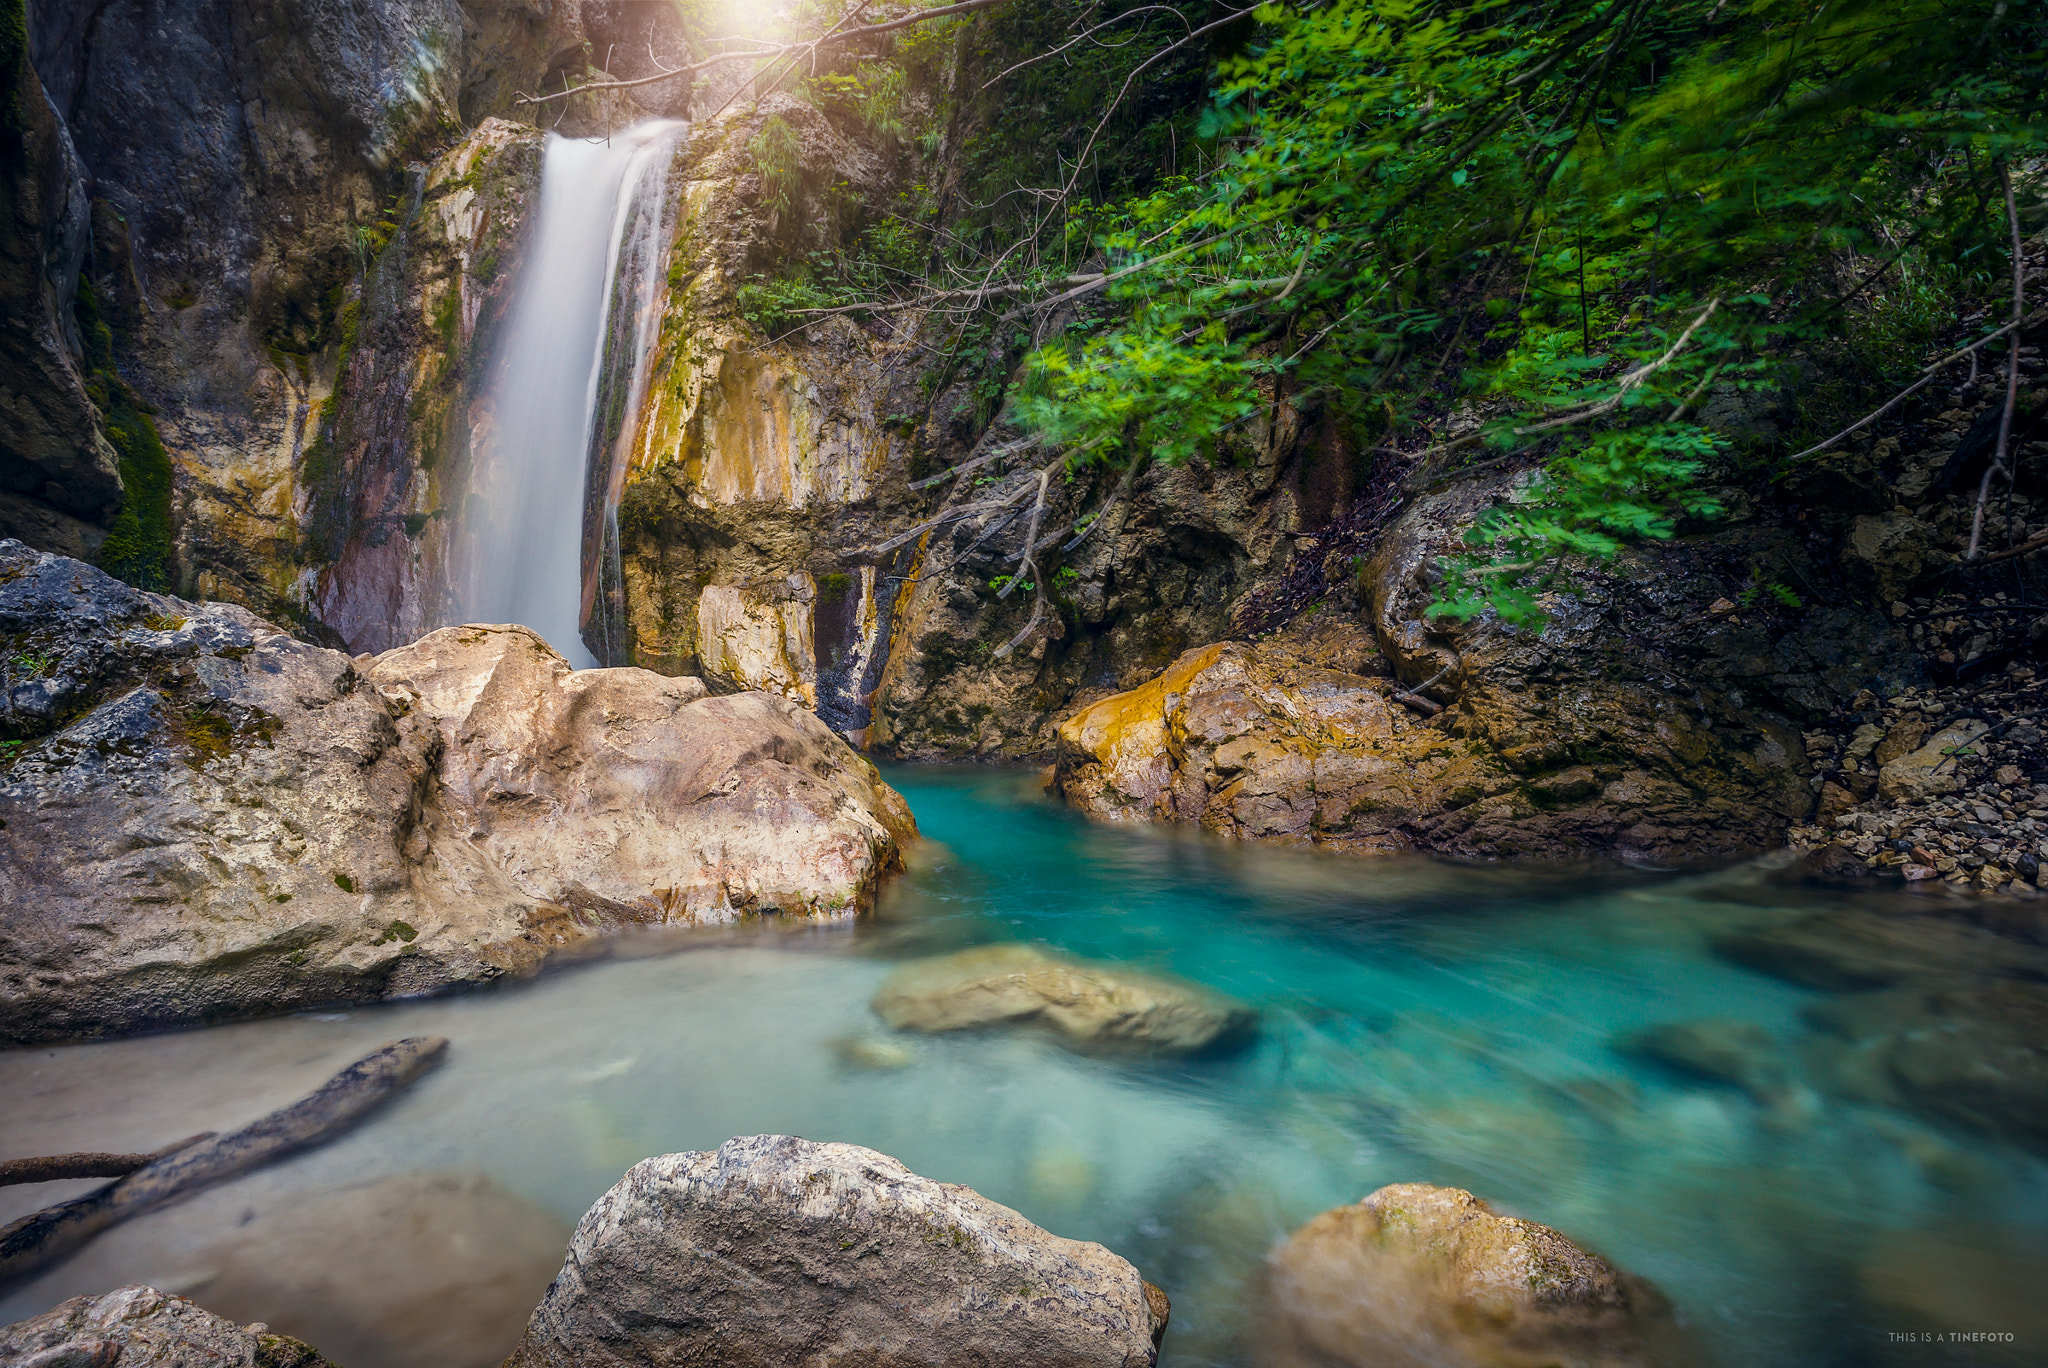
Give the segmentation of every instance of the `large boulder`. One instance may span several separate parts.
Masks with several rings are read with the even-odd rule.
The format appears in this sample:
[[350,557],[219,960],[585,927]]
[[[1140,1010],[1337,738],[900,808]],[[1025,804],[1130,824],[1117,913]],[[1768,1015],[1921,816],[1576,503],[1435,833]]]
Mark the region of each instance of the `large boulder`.
[[1938,731],[1915,748],[1883,763],[1879,773],[1878,788],[1882,797],[1898,802],[1908,802],[1955,792],[1962,787],[1958,771],[1961,767],[1959,757],[1969,754],[1971,745],[1989,729],[1989,725],[1978,719],[1964,719]]
[[1469,1192],[1420,1184],[1396,1184],[1312,1219],[1269,1257],[1267,1275],[1269,1362],[1279,1368],[1530,1368],[1536,1365],[1619,1368],[1683,1362],[1683,1352],[1667,1304],[1651,1285],[1610,1265],[1546,1226],[1498,1214]]
[[1416,826],[1512,784],[1500,763],[1432,728],[1396,699],[1393,680],[1310,666],[1274,646],[1225,643],[1188,651],[1157,679],[1081,710],[1060,726],[1057,782],[1067,801],[1098,820],[1194,823],[1230,836],[1384,854],[1414,847]]
[[243,1327],[208,1312],[188,1300],[136,1284],[96,1297],[76,1297],[39,1316],[0,1329],[0,1362],[20,1368],[113,1368],[117,1364],[149,1364],[156,1368],[337,1368],[310,1346],[256,1323]]
[[1241,1038],[1251,1030],[1255,1016],[1250,1009],[1192,983],[1066,959],[1023,943],[1004,943],[909,963],[890,975],[873,1000],[873,1009],[889,1026],[903,1031],[940,1032],[1003,1025],[1043,1024],[1068,1043],[1088,1049],[1186,1054]]
[[240,608],[142,594],[83,564],[0,541],[0,658],[6,707],[0,726],[0,1041],[50,1040],[274,1011],[326,1002],[406,996],[531,970],[547,955],[628,923],[714,923],[753,913],[838,918],[865,908],[914,829],[907,807],[870,766],[808,712],[768,695],[709,696],[701,683],[633,669],[573,672],[531,632],[515,627],[448,629],[374,661],[304,644]]
[[962,1186],[934,1182],[869,1149],[782,1136],[733,1138],[717,1150],[644,1159],[592,1208],[578,1227],[566,1261],[505,1368],[580,1368],[716,1364],[723,1368],[949,1368],[968,1364],[1026,1368],[1137,1368],[1155,1363],[1166,1316],[1165,1298],[1129,1264],[1098,1245],[1059,1238]]

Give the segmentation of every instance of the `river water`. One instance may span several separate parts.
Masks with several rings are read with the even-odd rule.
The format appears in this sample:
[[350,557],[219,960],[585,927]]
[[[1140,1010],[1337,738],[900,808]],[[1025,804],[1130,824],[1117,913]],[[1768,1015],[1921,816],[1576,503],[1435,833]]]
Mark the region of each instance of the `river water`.
[[[844,926],[669,935],[488,993],[0,1055],[0,1155],[152,1147],[181,1134],[238,1125],[312,1087],[348,1059],[396,1035],[436,1033],[452,1039],[448,1062],[346,1138],[116,1229],[0,1302],[0,1323],[132,1280],[183,1290],[223,1313],[305,1335],[351,1368],[496,1362],[557,1264],[569,1224],[637,1158],[767,1131],[868,1144],[928,1176],[968,1184],[1063,1235],[1104,1241],[1168,1290],[1175,1306],[1164,1361],[1179,1368],[1245,1363],[1261,1254],[1312,1214],[1396,1180],[1454,1184],[1568,1233],[1663,1287],[1713,1363],[1794,1366],[2048,1361],[2048,1164],[1889,1109],[1801,1092],[1797,1106],[1765,1106],[1728,1087],[1678,1076],[1615,1050],[1619,1035],[1665,1021],[1733,1015],[1797,1044],[1817,995],[1722,961],[1708,943],[1729,928],[1844,899],[1734,870],[1710,876],[1572,876],[1399,861],[1372,863],[1227,845],[1187,834],[1092,827],[1051,804],[1016,770],[896,770],[929,841],[871,919]],[[1032,1032],[896,1038],[867,1007],[879,983],[901,959],[1007,938],[1202,981],[1260,1009],[1256,1042],[1231,1055],[1163,1064],[1081,1057]],[[0,1220],[92,1184],[0,1189]],[[2013,1344],[1931,1345],[1893,1338],[1927,1331],[2012,1333]]]

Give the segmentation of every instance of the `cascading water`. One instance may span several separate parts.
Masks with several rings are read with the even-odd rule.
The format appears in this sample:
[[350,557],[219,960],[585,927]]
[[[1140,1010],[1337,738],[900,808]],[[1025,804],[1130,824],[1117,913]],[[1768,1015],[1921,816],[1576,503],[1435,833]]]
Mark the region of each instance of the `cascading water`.
[[[537,220],[489,389],[488,429],[479,434],[470,487],[457,527],[450,579],[462,621],[519,623],[533,628],[579,669],[597,664],[581,633],[591,599],[584,589],[592,555],[587,506],[594,497],[603,518],[611,479],[610,448],[644,378],[672,216],[666,169],[685,123],[664,120],[643,123],[601,142],[550,135],[545,156]],[[611,421],[598,424],[600,391],[620,399]],[[616,311],[630,326],[611,326]]]

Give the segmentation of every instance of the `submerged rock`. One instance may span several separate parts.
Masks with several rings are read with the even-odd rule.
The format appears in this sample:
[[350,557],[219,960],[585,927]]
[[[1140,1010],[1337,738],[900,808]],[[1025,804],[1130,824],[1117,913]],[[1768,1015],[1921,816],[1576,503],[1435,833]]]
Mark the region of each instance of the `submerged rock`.
[[1451,1368],[1567,1364],[1577,1368],[1618,1368],[1684,1361],[1684,1351],[1667,1305],[1653,1287],[1580,1248],[1555,1231],[1529,1221],[1499,1215],[1469,1192],[1420,1184],[1384,1186],[1355,1205],[1324,1212],[1299,1230],[1268,1259],[1268,1361],[1278,1368]]
[[1010,943],[981,947],[902,966],[882,985],[873,1002],[874,1011],[896,1030],[940,1032],[1007,1024],[1043,1023],[1073,1044],[1093,1048],[1188,1053],[1239,1037],[1251,1029],[1256,1019],[1251,1009],[1193,984],[1055,957],[1031,945]]
[[0,1041],[50,1040],[260,1013],[328,1002],[406,996],[533,969],[545,956],[625,923],[691,923],[770,913],[807,917],[849,916],[867,903],[914,827],[904,801],[813,715],[762,694],[710,698],[701,683],[633,669],[575,672],[525,628],[449,629],[371,662],[302,643],[240,608],[141,594],[86,565],[0,541],[0,635],[6,643],[0,784]]
[[22,1368],[113,1368],[117,1364],[148,1364],[156,1368],[338,1368],[308,1345],[258,1324],[242,1327],[204,1310],[191,1301],[136,1284],[96,1297],[76,1297],[37,1317],[0,1329],[0,1362]]
[[733,1138],[717,1150],[644,1159],[591,1209],[579,1226],[560,1274],[540,1304],[505,1368],[555,1368],[600,1363],[651,1368],[708,1363],[727,1368],[1002,1365],[1006,1368],[1139,1368],[1154,1364],[1167,1313],[1165,1298],[1127,1263],[1099,1245],[1059,1238],[962,1186],[933,1182],[872,1150],[779,1135]]
[[1770,1032],[1756,1023],[1736,1018],[1710,1018],[1661,1024],[1625,1037],[1618,1043],[1624,1052],[1646,1058],[1676,1070],[1740,1088],[1762,1102],[1782,1094],[1791,1084],[1788,1062]]
[[1941,1122],[2002,1137],[2048,1153],[2048,984],[1978,980],[1849,996],[1809,1008],[1806,1015],[1823,1034],[1813,1049],[1819,1076],[1838,1091],[1866,1100],[1903,1105]]
[[1753,969],[1806,986],[1836,991],[1884,987],[1933,978],[1982,975],[2048,980],[2048,948],[2004,937],[1978,927],[1939,917],[1886,915],[1853,908],[1834,908],[1780,923],[1764,924],[1714,939],[1719,954]]

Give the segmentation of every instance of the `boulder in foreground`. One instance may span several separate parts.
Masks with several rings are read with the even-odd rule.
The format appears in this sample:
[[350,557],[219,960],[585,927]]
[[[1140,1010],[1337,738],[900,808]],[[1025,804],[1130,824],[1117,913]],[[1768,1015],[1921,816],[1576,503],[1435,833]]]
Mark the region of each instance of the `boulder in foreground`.
[[153,1368],[338,1368],[311,1347],[287,1336],[273,1334],[260,1324],[243,1327],[208,1312],[188,1300],[136,1284],[100,1296],[74,1298],[39,1316],[0,1329],[0,1362],[20,1368],[113,1368],[117,1365],[149,1365]]
[[964,1187],[928,1180],[872,1149],[782,1136],[731,1139],[716,1151],[674,1154],[641,1161],[583,1217],[563,1266],[505,1368],[648,1368],[708,1364],[729,1368],[957,1368],[1144,1368],[1155,1363],[1166,1316],[1165,1298],[1128,1263],[1098,1245],[1059,1238]]
[[1688,1362],[1665,1302],[1648,1283],[1617,1270],[1544,1225],[1497,1214],[1469,1192],[1421,1184],[1382,1187],[1355,1205],[1327,1211],[1306,1224],[1270,1257],[1268,1269],[1269,1362],[1277,1368],[1500,1368],[1569,1364],[1573,1368],[1639,1368]]
[[769,694],[711,697],[700,681],[632,669],[575,671],[524,627],[449,628],[373,660],[305,644],[238,607],[143,594],[85,564],[0,540],[0,1044],[55,1040],[429,992],[531,970],[548,955],[625,924],[718,922],[749,914],[848,917],[867,905],[915,827],[903,799],[815,715]]
[[1005,942],[906,964],[886,980],[871,1004],[891,1028],[936,1033],[1004,1024],[1043,1023],[1068,1042],[1085,1048],[1184,1054],[1244,1037],[1256,1021],[1251,1009],[1194,984],[1055,957],[1031,945]]

